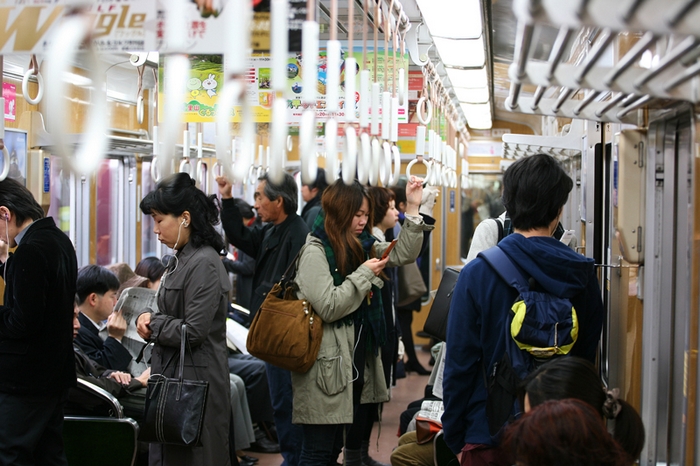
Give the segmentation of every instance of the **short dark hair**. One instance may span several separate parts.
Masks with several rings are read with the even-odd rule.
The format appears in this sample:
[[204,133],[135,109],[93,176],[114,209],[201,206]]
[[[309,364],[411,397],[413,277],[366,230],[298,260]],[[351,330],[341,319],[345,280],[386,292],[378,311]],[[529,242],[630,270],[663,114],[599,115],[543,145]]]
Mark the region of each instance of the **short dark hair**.
[[252,206],[242,199],[237,198],[234,199],[234,203],[238,209],[241,215],[245,219],[250,219],[255,217],[255,213],[253,210]]
[[385,216],[389,208],[389,203],[395,200],[395,195],[393,190],[382,187],[370,187],[368,190],[372,203],[373,218],[372,219],[372,226],[375,226],[381,223]]
[[397,209],[398,209],[400,203],[406,204],[407,202],[406,194],[405,189],[405,184],[400,184],[389,188],[394,192],[395,201]]
[[302,183],[302,185],[306,186],[310,189],[318,189],[317,197],[320,199],[321,196],[327,187],[329,186],[327,182],[326,177],[325,169],[320,167],[317,169],[317,173],[316,180],[312,183]]
[[266,173],[259,178],[259,181],[265,181],[264,192],[265,196],[272,201],[282,198],[284,210],[287,215],[296,212],[298,205],[298,187],[296,182],[290,174],[285,172],[282,182],[278,184],[271,183],[267,173]]
[[140,208],[144,214],[149,215],[155,212],[166,215],[180,216],[184,211],[190,212],[190,240],[196,248],[206,244],[212,247],[219,253],[226,247],[221,235],[213,228],[219,221],[219,211],[214,200],[215,196],[208,196],[195,186],[195,181],[186,173],[175,173],[158,182],[154,190],[148,193],[141,201]]
[[78,303],[81,305],[90,294],[95,293],[99,295],[103,295],[109,291],[117,291],[120,287],[120,282],[116,275],[111,271],[105,267],[94,265],[87,265],[78,269],[76,292],[78,299]]
[[150,282],[154,282],[161,278],[166,269],[162,262],[159,258],[152,256],[142,259],[137,265],[135,271],[136,274],[147,278]]
[[34,198],[31,192],[22,184],[10,177],[0,181],[0,206],[4,206],[14,214],[16,226],[19,227],[28,219],[34,221],[45,217],[44,211]]
[[558,216],[561,209],[566,203],[573,186],[573,182],[556,159],[546,154],[538,154],[521,158],[514,163],[506,170],[503,180],[503,201],[514,228],[525,231],[549,226],[552,221]]

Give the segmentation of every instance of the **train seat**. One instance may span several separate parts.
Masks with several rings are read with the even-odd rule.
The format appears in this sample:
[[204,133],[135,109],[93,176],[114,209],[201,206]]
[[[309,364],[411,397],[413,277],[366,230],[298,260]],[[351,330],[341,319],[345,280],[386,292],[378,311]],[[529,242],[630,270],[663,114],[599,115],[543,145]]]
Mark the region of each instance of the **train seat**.
[[65,416],[63,432],[64,446],[66,456],[69,466],[91,466],[98,464],[105,466],[131,466],[135,463],[137,451],[138,424],[132,418],[95,417],[80,416]]

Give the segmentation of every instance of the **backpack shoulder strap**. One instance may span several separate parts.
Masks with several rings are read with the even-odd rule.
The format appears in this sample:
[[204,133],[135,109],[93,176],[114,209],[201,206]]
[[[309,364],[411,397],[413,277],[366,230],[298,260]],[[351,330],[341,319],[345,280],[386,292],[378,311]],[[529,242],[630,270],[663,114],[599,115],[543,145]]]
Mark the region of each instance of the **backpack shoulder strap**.
[[520,271],[500,247],[495,246],[479,253],[478,256],[483,258],[499,275],[506,283],[515,288],[520,292],[527,291],[530,287],[527,279]]
[[497,243],[501,241],[504,237],[504,227],[500,220],[497,218],[493,218],[493,219],[497,226],[498,230],[498,238]]

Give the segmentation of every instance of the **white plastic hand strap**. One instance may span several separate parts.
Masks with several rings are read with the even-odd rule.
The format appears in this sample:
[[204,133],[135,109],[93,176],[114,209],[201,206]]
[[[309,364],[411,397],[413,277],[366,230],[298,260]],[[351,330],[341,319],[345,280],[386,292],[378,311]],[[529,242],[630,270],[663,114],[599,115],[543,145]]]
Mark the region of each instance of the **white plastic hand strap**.
[[427,162],[420,156],[415,159],[411,160],[407,165],[405,174],[408,179],[411,179],[411,171],[413,167],[416,163],[422,163],[426,168],[426,174],[424,178],[428,184],[433,184],[430,181],[431,167],[431,163]]
[[300,122],[299,131],[299,154],[301,166],[301,171],[302,183],[307,184],[313,184],[316,180],[318,169],[318,163],[316,149],[316,132],[315,111],[312,107],[303,111]]
[[366,185],[369,180],[369,173],[371,168],[372,152],[370,135],[364,131],[360,136],[360,147],[359,158],[357,166],[357,176],[358,180],[362,185]]
[[[38,105],[41,100],[42,100],[44,92],[44,83],[42,75],[39,71],[34,54],[32,57],[32,65],[25,73],[22,82],[22,90],[23,96],[26,102],[32,105]],[[28,84],[29,80],[33,74],[37,80],[37,94],[33,99],[29,94]]]
[[183,115],[184,105],[182,99],[182,94],[186,88],[190,67],[190,62],[186,55],[170,55],[165,58],[165,81],[164,104],[163,112],[164,116],[160,126],[161,139],[163,144],[161,153],[159,155],[159,168],[164,176],[172,172],[172,161],[175,150],[175,141],[183,123]]
[[342,163],[342,174],[343,182],[347,185],[352,185],[354,181],[357,167],[357,138],[355,128],[351,126],[345,127],[345,150]]
[[382,152],[381,145],[378,139],[376,137],[371,139],[371,161],[369,175],[369,184],[372,186],[378,186],[380,166],[380,162],[382,157]]
[[397,184],[400,177],[401,165],[401,158],[399,149],[397,145],[392,145],[391,149],[393,156],[393,170],[390,177],[388,186],[394,186]]
[[391,174],[392,154],[391,145],[387,140],[382,143],[383,156],[382,163],[380,163],[379,173],[381,182],[384,187],[388,187],[389,185]]
[[286,161],[287,129],[286,111],[287,105],[286,99],[277,96],[273,103],[272,110],[270,143],[269,152],[268,173],[270,180],[273,184],[281,184],[284,179]]
[[332,117],[326,122],[325,129],[326,159],[326,167],[325,172],[326,180],[329,185],[334,183],[338,178],[338,156],[337,137],[338,128],[337,121]]
[[[2,147],[3,166],[2,172],[0,172],[0,181],[6,179],[9,173],[10,165],[11,162],[9,153],[4,143],[4,141],[0,140],[0,143],[2,143],[3,149]],[[4,106],[4,99],[0,99],[1,100]]]
[[419,121],[423,125],[428,125],[432,118],[432,113],[433,109],[432,102],[424,96],[421,96],[416,106],[416,115]]
[[91,31],[92,18],[86,16],[76,15],[67,18],[56,30],[47,55],[52,58],[47,64],[47,74],[52,77],[47,84],[47,108],[46,117],[52,136],[55,153],[62,157],[64,166],[77,173],[87,175],[97,169],[107,149],[107,139],[105,135],[108,123],[107,116],[106,96],[100,83],[104,83],[104,75],[101,62],[90,40],[86,51],[90,78],[94,84],[91,94],[92,101],[85,119],[87,126],[83,132],[82,142],[76,149],[69,145],[67,137],[69,133],[68,123],[73,120],[65,115],[68,101],[65,96],[69,94],[65,77],[75,60],[74,56]]

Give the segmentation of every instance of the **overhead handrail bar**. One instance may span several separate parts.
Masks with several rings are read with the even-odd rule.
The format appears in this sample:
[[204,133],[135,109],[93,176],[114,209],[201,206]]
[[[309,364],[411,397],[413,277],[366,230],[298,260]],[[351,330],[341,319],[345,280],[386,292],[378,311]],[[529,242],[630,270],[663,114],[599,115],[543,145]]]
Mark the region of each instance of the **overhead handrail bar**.
[[699,4],[700,4],[700,0],[688,0],[681,8],[674,13],[666,20],[667,24],[671,27],[675,27],[680,20],[693,8]]
[[508,96],[505,103],[506,107],[510,109],[516,109],[518,106],[518,100],[522,85],[521,81],[525,76],[525,71],[534,30],[534,26],[522,21],[518,21],[517,29],[515,53],[515,60],[510,70],[514,70],[514,75],[511,75],[511,84]]
[[601,91],[590,90],[583,99],[580,103],[574,110],[574,115],[579,115],[581,112],[583,110],[601,94]]
[[550,68],[547,77],[551,80],[553,76],[565,50],[565,46],[568,42],[573,32],[571,28],[565,26],[560,29],[556,38],[549,58]]
[[622,107],[626,107],[628,106],[638,99],[640,97],[636,94],[632,93],[630,93],[620,102],[620,106]]
[[602,108],[595,111],[595,116],[599,117],[606,113],[625,97],[625,92],[619,92],[610,99],[607,104]]
[[617,78],[633,64],[637,61],[642,54],[657,40],[657,36],[653,33],[649,31],[644,34],[644,35],[628,52],[616,65],[614,69],[605,77],[604,81],[607,86],[611,86]]
[[602,33],[602,36],[595,44],[588,55],[584,64],[580,67],[580,71],[576,77],[576,82],[581,83],[586,76],[616,36],[609,28],[605,28]]
[[574,93],[575,89],[571,88],[563,88],[555,104],[552,108],[552,112],[557,113],[560,109],[564,102]]
[[669,92],[681,84],[700,74],[700,61],[694,65],[688,68],[680,75],[670,81],[665,85],[664,90]]
[[531,105],[531,110],[536,110],[539,106],[539,104],[547,88],[548,87],[542,86],[538,86],[533,97],[533,101]]
[[72,120],[59,110],[65,109],[68,95],[67,84],[64,77],[74,60],[74,56],[78,51],[82,43],[91,36],[92,18],[77,9],[73,14],[67,16],[62,24],[55,31],[48,53],[51,60],[47,62],[47,74],[53,78],[47,81],[47,105],[51,110],[46,113],[54,142],[55,150],[66,166],[76,173],[86,175],[97,169],[107,149],[107,139],[105,135],[108,124],[107,115],[106,95],[102,86],[104,75],[101,63],[91,40],[88,40],[87,55],[89,62],[88,72],[93,83],[92,99],[86,120],[88,129],[84,132],[83,142],[76,151],[69,147],[67,136],[69,132],[68,122]]
[[700,42],[697,38],[691,36],[682,41],[679,45],[668,54],[662,58],[656,68],[650,70],[640,77],[634,82],[634,86],[639,89],[650,80],[655,77],[681,58],[687,53],[698,45]]
[[630,22],[636,12],[641,5],[645,0],[633,0],[632,2],[627,9],[623,14],[621,18],[626,23]]
[[655,98],[650,95],[645,95],[626,108],[617,113],[617,118],[621,119],[627,115],[634,110],[646,104]]

